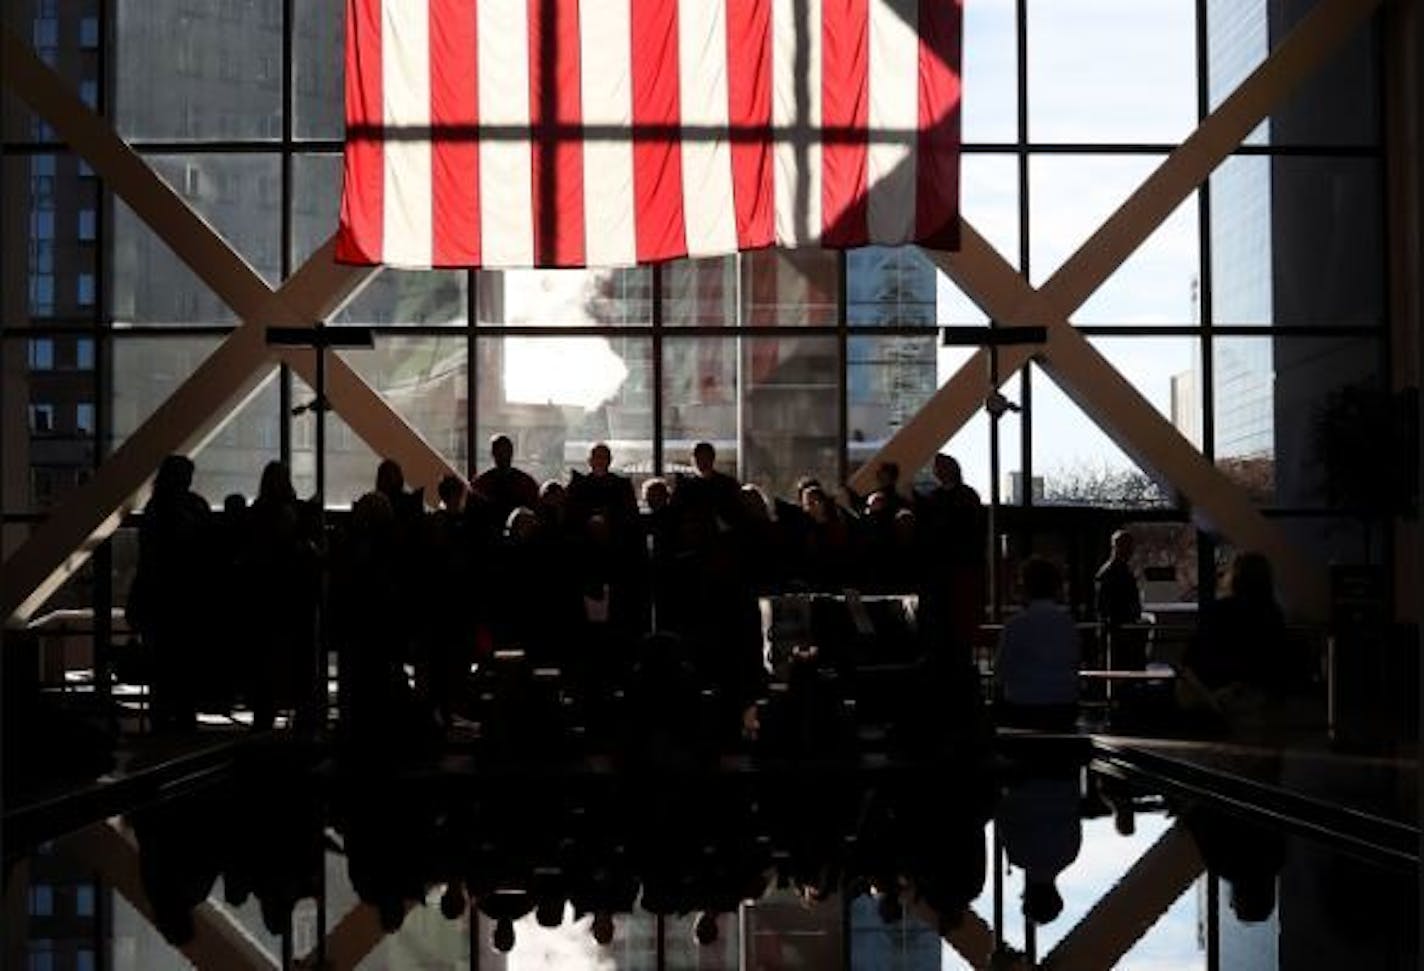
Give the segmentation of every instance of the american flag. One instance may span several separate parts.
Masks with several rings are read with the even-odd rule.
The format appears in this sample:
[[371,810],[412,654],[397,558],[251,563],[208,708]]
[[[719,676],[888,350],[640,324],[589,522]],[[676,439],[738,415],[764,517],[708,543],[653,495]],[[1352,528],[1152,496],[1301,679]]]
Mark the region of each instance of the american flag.
[[346,262],[411,267],[563,267],[628,265],[769,247],[846,247],[914,242],[948,250],[958,246],[961,0],[347,0],[346,67],[347,137],[338,257]]

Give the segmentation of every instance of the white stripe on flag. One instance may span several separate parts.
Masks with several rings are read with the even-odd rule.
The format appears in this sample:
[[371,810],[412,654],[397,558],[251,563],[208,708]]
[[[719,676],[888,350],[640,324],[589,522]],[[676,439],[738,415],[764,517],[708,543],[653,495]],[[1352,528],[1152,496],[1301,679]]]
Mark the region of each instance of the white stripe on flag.
[[822,165],[820,137],[822,72],[821,65],[822,0],[773,0],[772,15],[773,51],[773,125],[776,135],[774,162],[777,243],[787,247],[816,244],[822,235]]
[[[527,130],[530,123],[529,90],[529,29],[526,3],[521,0],[503,0],[479,4],[477,25],[479,112],[480,125],[523,130],[527,133],[511,139],[507,130],[497,136],[480,139],[480,186],[482,263],[487,267],[526,267],[534,265],[531,146]],[[413,0],[390,0],[394,2],[416,4]]]
[[684,132],[682,146],[683,203],[688,256],[695,257],[731,253],[737,250],[736,212],[733,193],[732,162],[728,128],[729,122],[726,0],[682,0],[678,9],[680,108]]
[[871,138],[868,150],[868,229],[872,243],[897,244],[913,239],[915,228],[915,153],[918,118],[919,61],[918,6],[916,0],[869,0],[869,129]]
[[[631,0],[581,0],[579,21],[580,35],[582,121],[589,131],[583,144],[586,263],[590,266],[615,266],[636,264],[636,237],[632,128],[631,55]],[[593,127],[614,129],[612,135],[595,132]]]
[[425,134],[431,123],[431,107],[428,6],[424,3],[413,3],[408,0],[382,0],[382,83],[384,124],[394,136],[384,141],[383,190],[383,262],[396,266],[427,267],[432,263],[433,222],[431,142]]

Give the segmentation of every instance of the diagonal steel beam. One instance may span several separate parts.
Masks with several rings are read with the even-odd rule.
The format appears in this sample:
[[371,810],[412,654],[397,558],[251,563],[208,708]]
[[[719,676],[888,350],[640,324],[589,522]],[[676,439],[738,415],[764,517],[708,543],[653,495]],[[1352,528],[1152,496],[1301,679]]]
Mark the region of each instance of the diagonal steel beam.
[[1103,971],[1114,967],[1204,871],[1204,864],[1194,840],[1181,824],[1176,824],[1157,841],[1052,950],[1043,963],[1057,971]]
[[[1040,356],[1045,367],[1083,410],[1125,450],[1172,484],[1213,525],[1239,545],[1263,551],[1277,563],[1289,604],[1299,613],[1312,616],[1323,609],[1324,567],[1300,556],[1281,530],[1260,515],[1242,489],[1217,469],[1151,406],[1071,325],[1069,318],[1285,97],[1372,14],[1380,0],[1322,0],[1265,60],[1065,263],[1042,288],[1036,290],[976,234],[966,231],[964,252],[935,255],[940,265],[993,318],[1005,323],[1038,323],[1050,327],[1050,340]],[[862,491],[870,487],[877,462],[893,460],[908,468],[919,468],[969,417],[987,389],[986,363],[976,354],[926,403],[927,420],[907,422],[857,474],[851,485]],[[1002,355],[1001,381],[1029,358],[1023,353]]]
[[356,968],[387,936],[381,925],[378,911],[373,905],[358,901],[328,933],[326,939],[326,963],[324,967],[329,971],[345,971]]
[[[151,923],[154,915],[142,883],[139,851],[128,835],[109,822],[99,822],[59,841],[58,847],[66,856],[98,872],[106,885],[116,890]],[[229,914],[206,900],[193,911],[194,938],[178,949],[196,968],[222,968],[237,971],[267,971],[278,968],[278,962]]]

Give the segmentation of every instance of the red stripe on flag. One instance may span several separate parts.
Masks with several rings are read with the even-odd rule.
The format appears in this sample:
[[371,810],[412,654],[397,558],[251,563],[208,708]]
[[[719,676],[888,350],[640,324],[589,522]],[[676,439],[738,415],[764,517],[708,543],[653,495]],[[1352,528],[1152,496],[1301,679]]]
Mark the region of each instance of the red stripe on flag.
[[772,73],[771,0],[727,0],[729,121],[731,129],[731,151],[738,248],[749,249],[771,246],[775,239],[774,174],[771,132],[772,110]]
[[822,122],[825,133],[822,151],[822,240],[827,247],[847,247],[863,245],[868,241],[868,174],[869,81],[868,70],[869,20],[868,0],[823,0],[822,81]]
[[479,153],[475,135],[478,122],[477,26],[475,5],[463,0],[430,0],[431,121],[434,131],[432,151],[433,265],[446,267],[479,265],[481,257],[479,201]]
[[531,151],[533,200],[532,204],[535,264],[547,267],[581,267],[585,262],[581,70],[580,59],[579,6],[576,0],[528,0],[529,44],[530,114],[533,137]]
[[919,7],[919,129],[916,165],[916,238],[921,245],[939,249],[958,249],[959,240],[959,158],[961,123],[961,40],[962,0],[921,0]]
[[[678,3],[671,0],[631,0],[631,35],[634,142],[634,198],[638,261],[645,262],[670,259],[686,255],[686,236],[682,201],[683,187],[679,129],[680,117]],[[660,129],[654,134],[637,130],[649,128]]]
[[346,41],[345,92],[347,137],[344,159],[344,185],[336,258],[343,262],[359,264],[380,263],[383,257],[383,130],[381,40],[382,35],[381,0],[348,0]]

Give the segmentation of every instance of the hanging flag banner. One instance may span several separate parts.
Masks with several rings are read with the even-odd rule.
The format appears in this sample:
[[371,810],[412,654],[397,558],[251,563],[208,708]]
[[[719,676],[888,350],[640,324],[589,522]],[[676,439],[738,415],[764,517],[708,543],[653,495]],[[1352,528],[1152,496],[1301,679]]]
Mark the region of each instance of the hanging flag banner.
[[962,0],[347,0],[345,158],[338,255],[343,262],[412,268],[621,266],[775,246],[840,248],[911,243],[951,250],[958,244]]

